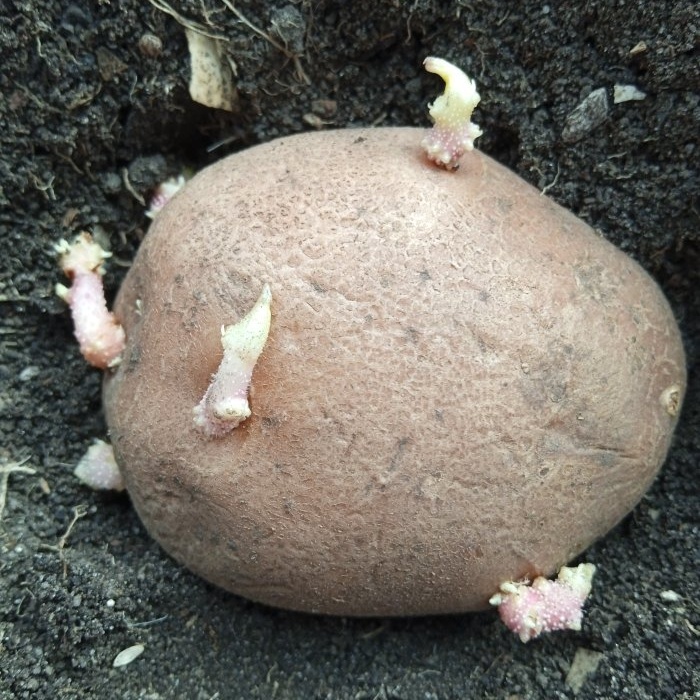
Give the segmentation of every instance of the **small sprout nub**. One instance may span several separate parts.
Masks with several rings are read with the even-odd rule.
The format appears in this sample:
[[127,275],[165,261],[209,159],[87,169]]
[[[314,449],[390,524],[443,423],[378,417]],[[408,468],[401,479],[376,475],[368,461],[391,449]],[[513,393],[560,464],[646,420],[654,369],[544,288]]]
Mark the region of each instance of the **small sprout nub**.
[[112,446],[101,440],[95,440],[94,444],[90,446],[75,468],[74,474],[82,483],[95,490],[111,490],[122,491],[126,488],[117,464]]
[[219,437],[231,431],[251,415],[248,399],[248,392],[254,367],[266,343],[270,328],[271,318],[271,293],[269,285],[265,284],[261,294],[253,307],[238,323],[221,328],[221,338],[224,354],[218,369],[202,400],[194,409],[194,421],[196,426],[209,437]]
[[157,215],[179,190],[183,188],[186,182],[186,177],[182,174],[176,177],[172,177],[159,184],[155,190],[149,204],[149,209],[145,212],[147,217],[153,220]]
[[102,280],[104,272],[103,263],[111,254],[103,250],[88,233],[83,232],[71,243],[63,239],[53,248],[60,256],[60,265],[63,271],[72,281],[71,288],[58,283],[55,288],[56,294],[70,306],[74,327],[74,332],[84,358],[92,365],[102,369],[115,367],[120,361],[125,345],[125,334],[123,328],[107,308]]
[[583,605],[591,590],[592,580],[596,567],[592,564],[581,564],[576,567],[562,567],[554,581],[538,576],[532,583],[511,581],[501,584],[500,592],[491,597],[489,603],[498,607],[500,616],[505,625],[519,636],[522,642],[526,642],[537,637],[542,633],[565,629],[580,630],[583,612]]
[[475,83],[458,67],[441,58],[429,57],[424,60],[424,66],[427,71],[439,75],[445,82],[445,91],[429,107],[429,113],[434,124],[423,140],[422,146],[428,158],[437,164],[449,170],[458,168],[460,157],[467,151],[473,150],[475,139],[482,135],[481,129],[471,122],[471,116],[480,99]]

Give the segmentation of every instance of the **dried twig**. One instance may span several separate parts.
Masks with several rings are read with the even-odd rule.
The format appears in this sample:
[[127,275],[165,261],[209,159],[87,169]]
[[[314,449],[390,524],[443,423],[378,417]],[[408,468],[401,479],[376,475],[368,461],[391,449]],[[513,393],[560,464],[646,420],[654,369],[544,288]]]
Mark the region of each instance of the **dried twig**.
[[157,9],[169,15],[182,26],[196,32],[213,39],[220,40],[228,40],[224,35],[213,33],[203,25],[188,19],[175,10],[164,0],[149,0],[150,3]]
[[560,174],[560,167],[557,162],[557,167],[556,174],[552,182],[548,184],[541,190],[540,195],[544,195],[552,188],[557,184]]
[[57,552],[63,565],[63,574],[64,580],[67,576],[67,564],[64,551],[68,538],[76,522],[87,514],[87,506],[83,504],[73,507],[73,516],[65,532],[59,539],[56,545],[50,545],[44,544],[40,545],[41,549]]
[[27,456],[18,462],[0,465],[0,522],[5,509],[8,489],[9,479],[10,474],[15,473],[21,473],[33,475],[36,474],[36,470],[23,466],[31,457]]
[[309,85],[311,81],[306,74],[301,65],[300,56],[291,51],[283,44],[277,41],[270,35],[259,28],[247,19],[234,5],[230,0],[222,0],[223,4],[235,15],[237,19],[252,31],[267,41],[278,50],[291,60],[293,61],[298,78]]

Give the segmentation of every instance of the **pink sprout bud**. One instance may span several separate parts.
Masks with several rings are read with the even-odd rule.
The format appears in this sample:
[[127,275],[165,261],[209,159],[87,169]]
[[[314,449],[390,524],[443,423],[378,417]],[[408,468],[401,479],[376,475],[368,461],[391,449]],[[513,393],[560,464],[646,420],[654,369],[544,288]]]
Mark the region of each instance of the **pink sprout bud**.
[[457,169],[459,160],[464,153],[474,148],[474,140],[482,134],[481,128],[471,122],[472,113],[480,100],[474,81],[457,67],[445,60],[434,57],[427,57],[424,62],[424,66],[427,71],[437,74],[445,81],[445,91],[429,107],[429,112],[434,124],[423,140],[422,145],[428,158],[448,170]]
[[576,567],[562,567],[556,580],[552,581],[542,577],[537,577],[530,586],[527,582],[509,582],[501,584],[500,592],[491,597],[489,602],[493,605],[498,606],[499,614],[505,625],[519,636],[522,642],[526,642],[537,637],[542,633],[565,629],[580,630],[583,612],[582,607],[591,590],[592,579],[596,569],[593,564],[582,564]]
[[170,200],[186,183],[186,179],[184,175],[170,178],[159,185],[156,189],[149,203],[149,208],[146,212],[146,216],[151,219],[155,219],[157,215]]
[[74,471],[74,475],[84,484],[95,490],[114,490],[121,491],[125,489],[125,485],[117,464],[112,446],[101,440],[96,440],[81,459]]
[[56,294],[69,304],[74,324],[74,332],[84,357],[93,366],[104,369],[116,366],[119,362],[125,345],[125,337],[124,330],[107,308],[102,281],[103,269],[102,263],[110,255],[97,244],[88,233],[82,232],[72,244],[63,239],[54,249],[61,255],[60,264],[63,271],[73,281],[70,289],[61,284],[56,285]]
[[267,340],[271,321],[271,293],[269,285],[265,284],[259,299],[245,317],[235,324],[222,328],[221,335],[224,354],[218,369],[202,400],[194,409],[194,424],[209,437],[219,437],[234,429],[251,414],[248,402],[248,392],[254,368]]

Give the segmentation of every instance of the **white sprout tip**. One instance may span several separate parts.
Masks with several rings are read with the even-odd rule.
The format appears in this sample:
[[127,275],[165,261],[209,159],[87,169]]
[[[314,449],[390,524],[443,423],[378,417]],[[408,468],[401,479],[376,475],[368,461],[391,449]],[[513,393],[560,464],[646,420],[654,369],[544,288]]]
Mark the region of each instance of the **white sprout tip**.
[[250,363],[252,369],[263,349],[269,333],[271,318],[271,292],[269,284],[265,284],[259,298],[249,312],[237,323],[222,328],[222,343],[225,353],[235,353],[245,363]]
[[104,250],[93,238],[88,232],[81,232],[72,242],[62,239],[54,246],[54,250],[60,257],[60,267],[66,275],[72,278],[76,275],[94,272],[101,274],[105,273],[102,266],[103,261],[111,256],[110,252]]
[[445,93],[436,99],[431,108],[431,116],[436,119],[442,116],[449,118],[470,119],[473,111],[480,101],[480,96],[476,88],[475,81],[470,78],[457,66],[443,59],[435,57],[427,57],[424,62],[424,66],[427,71],[438,75],[445,81]]

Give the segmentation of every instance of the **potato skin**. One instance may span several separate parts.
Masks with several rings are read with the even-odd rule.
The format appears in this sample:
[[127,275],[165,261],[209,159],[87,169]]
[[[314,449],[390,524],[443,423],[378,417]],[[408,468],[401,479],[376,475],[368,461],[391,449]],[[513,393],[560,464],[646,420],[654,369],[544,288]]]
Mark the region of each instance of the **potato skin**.
[[[291,609],[342,615],[415,615],[481,610],[502,581],[551,574],[615,525],[639,501],[665,458],[686,384],[684,355],[678,331],[667,302],[644,270],[578,219],[482,153],[468,153],[457,173],[428,165],[420,153],[421,130],[402,127],[315,133],[283,138],[226,158],[198,174],[155,219],[118,296],[116,310],[129,342],[121,366],[105,379],[104,400],[112,441],[133,502],[147,529],[171,555],[209,581],[250,599]],[[237,321],[252,306],[266,281],[273,288],[272,331],[253,375],[250,418],[223,439],[208,439],[195,429],[192,414],[221,358],[220,326]]]

